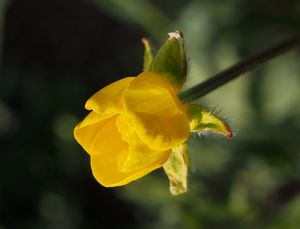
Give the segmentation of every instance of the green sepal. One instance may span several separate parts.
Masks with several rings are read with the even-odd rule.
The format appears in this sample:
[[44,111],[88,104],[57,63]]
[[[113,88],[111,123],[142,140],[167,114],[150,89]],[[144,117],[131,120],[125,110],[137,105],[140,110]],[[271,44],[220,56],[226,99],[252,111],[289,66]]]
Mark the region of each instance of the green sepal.
[[224,135],[228,138],[232,138],[232,131],[227,123],[208,109],[200,105],[194,104],[189,104],[187,105],[188,109],[188,117],[190,121],[190,128],[191,132],[195,132],[204,133],[209,132],[216,133]]
[[186,79],[187,73],[187,64],[184,46],[184,41],[182,33],[178,31],[174,31],[176,32],[169,33],[169,37],[158,51],[153,61],[151,71],[159,74],[166,77],[170,80],[172,84],[179,88],[180,88]]
[[149,40],[145,38],[143,38],[142,41],[144,45],[144,58],[143,71],[145,72],[149,72],[151,69],[154,57],[153,52],[152,46]]
[[163,168],[169,180],[170,191],[172,195],[178,195],[186,192],[187,190],[187,179],[188,171],[189,159],[188,152],[186,144],[182,144],[178,146],[173,148],[168,160],[164,163]]

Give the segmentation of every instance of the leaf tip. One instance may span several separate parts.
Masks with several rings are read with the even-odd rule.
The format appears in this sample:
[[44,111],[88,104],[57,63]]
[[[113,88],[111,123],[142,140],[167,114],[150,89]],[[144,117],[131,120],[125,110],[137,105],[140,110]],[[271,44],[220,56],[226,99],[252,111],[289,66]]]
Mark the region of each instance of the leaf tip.
[[183,41],[183,33],[181,31],[177,30],[173,32],[169,32],[168,34],[169,36],[169,40],[170,39],[174,38],[181,41],[182,39]]
[[233,137],[233,133],[231,129],[227,123],[225,123],[226,135],[227,138],[230,139]]

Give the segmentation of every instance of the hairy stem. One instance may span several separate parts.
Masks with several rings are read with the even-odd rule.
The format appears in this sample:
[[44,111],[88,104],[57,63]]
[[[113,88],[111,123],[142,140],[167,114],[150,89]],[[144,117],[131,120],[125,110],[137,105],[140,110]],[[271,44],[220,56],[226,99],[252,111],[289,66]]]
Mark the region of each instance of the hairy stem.
[[259,53],[234,65],[223,71],[215,75],[207,80],[196,85],[182,92],[178,95],[181,100],[186,102],[190,102],[196,100],[212,91],[217,88],[240,76],[247,71],[253,69],[267,61],[288,51],[300,45],[300,37],[294,37],[283,42],[273,47]]

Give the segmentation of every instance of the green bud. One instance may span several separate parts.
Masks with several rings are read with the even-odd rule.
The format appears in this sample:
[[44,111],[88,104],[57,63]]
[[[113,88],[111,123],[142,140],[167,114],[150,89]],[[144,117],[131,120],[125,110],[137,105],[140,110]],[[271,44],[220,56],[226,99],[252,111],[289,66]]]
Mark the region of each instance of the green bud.
[[184,41],[182,33],[178,31],[169,33],[169,37],[162,46],[157,53],[153,61],[151,71],[157,73],[166,77],[170,80],[172,84],[180,88],[186,79],[187,73],[187,64],[184,46]]
[[165,172],[168,177],[170,186],[170,191],[172,195],[178,195],[183,193],[187,191],[187,182],[188,168],[189,160],[187,147],[184,143],[172,149],[172,152],[168,160],[164,163],[163,167]]

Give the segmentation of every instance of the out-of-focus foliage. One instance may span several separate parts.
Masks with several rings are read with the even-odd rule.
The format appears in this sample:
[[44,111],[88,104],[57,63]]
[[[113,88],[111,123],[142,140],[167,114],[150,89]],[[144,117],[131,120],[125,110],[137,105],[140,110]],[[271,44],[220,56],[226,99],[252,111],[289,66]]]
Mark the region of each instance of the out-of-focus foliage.
[[138,74],[142,70],[143,47],[139,40],[146,35],[158,46],[166,37],[168,32],[179,29],[184,32],[190,67],[190,72],[187,87],[203,80],[234,63],[300,30],[300,2],[295,0],[255,1],[251,0],[237,1],[182,0],[148,1],[55,0],[49,1],[25,0],[0,1],[0,22],[2,46],[2,60],[0,74],[0,228],[120,228],[211,228],[267,228],[271,229],[300,228],[300,79],[299,50],[280,57],[211,93],[199,101],[204,105],[216,107],[237,131],[231,141],[215,136],[194,136],[189,143],[191,162],[191,170],[189,178],[189,193],[173,198],[169,193],[167,180],[159,170],[141,180],[122,188],[104,189],[93,179],[89,171],[88,156],[73,140],[72,131],[74,124],[85,116],[83,109],[84,101],[100,88],[125,76]]

